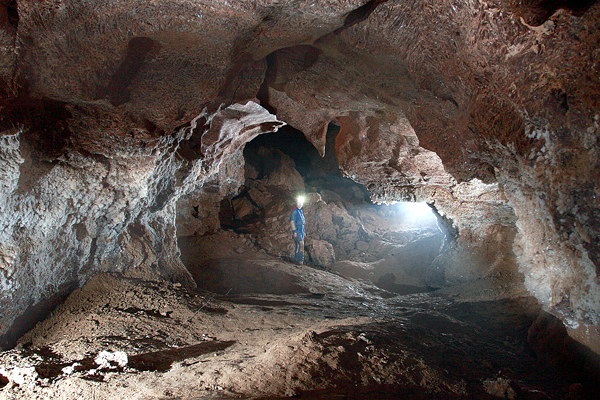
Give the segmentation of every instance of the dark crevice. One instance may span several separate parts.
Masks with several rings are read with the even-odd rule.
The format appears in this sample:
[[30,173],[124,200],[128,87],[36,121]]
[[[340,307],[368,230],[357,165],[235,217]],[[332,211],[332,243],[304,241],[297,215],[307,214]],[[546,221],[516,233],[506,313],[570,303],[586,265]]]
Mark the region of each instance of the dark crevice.
[[27,95],[22,95],[16,98],[9,99],[5,104],[0,104],[2,111],[0,115],[0,132],[16,133],[21,130],[21,153],[24,161],[20,166],[21,172],[17,189],[17,193],[24,193],[32,189],[37,182],[53,168],[53,163],[62,156],[71,144],[71,132],[67,124],[71,114],[64,103],[45,98],[39,99],[32,98]]
[[19,20],[18,5],[16,0],[10,0],[6,6],[8,19],[9,24],[14,27],[15,31],[17,29],[19,24]]
[[83,273],[90,271],[93,268],[96,254],[98,247],[97,238],[93,237],[91,242],[90,247],[89,255],[86,264],[82,266],[81,270],[78,272]]
[[223,229],[228,230],[232,230],[236,229],[235,217],[235,213],[230,199],[226,198],[221,201],[219,207],[219,219],[220,225]]
[[161,311],[156,310],[144,309],[136,307],[120,308],[116,307],[115,310],[123,313],[132,314],[144,314],[150,317],[159,318],[169,318],[173,311],[168,311],[164,313],[159,312]]
[[65,301],[69,294],[73,292],[78,286],[78,282],[74,279],[64,284],[54,290],[54,294],[36,303],[31,305],[15,319],[11,327],[6,334],[0,336],[0,348],[6,350],[11,349],[17,344],[17,340],[36,325],[40,321],[44,320],[53,310]]
[[203,342],[190,346],[175,348],[148,353],[130,356],[128,366],[140,371],[155,371],[164,372],[169,370],[174,362],[182,361],[191,358],[206,354],[224,350],[237,342],[234,341],[217,341],[213,342]]
[[158,48],[158,43],[147,37],[135,37],[130,40],[127,47],[126,54],[117,70],[112,77],[110,82],[107,87],[100,90],[98,98],[109,97],[111,104],[118,106],[130,101],[130,92],[128,88],[133,80],[139,73],[145,62],[150,52]]
[[187,161],[192,161],[201,158],[203,155],[202,148],[202,144],[203,130],[199,129],[199,127],[204,127],[208,121],[205,117],[201,117],[196,123],[196,128],[191,128],[190,137],[189,139],[181,142],[177,150],[177,154],[181,157]]
[[277,109],[270,104],[269,92],[269,88],[275,80],[277,75],[277,68],[276,57],[275,53],[271,53],[265,58],[267,67],[264,79],[262,83],[256,96],[262,106],[266,109],[271,113],[275,115],[277,114]]
[[[226,230],[231,230],[239,234],[250,233],[245,227],[249,224],[256,223],[264,218],[262,207],[252,199],[247,190],[243,190],[240,194],[230,199],[224,199],[220,204],[220,210],[219,215],[221,227]],[[235,216],[234,202],[239,199],[243,199],[246,200],[255,207],[258,211],[256,214],[240,219]]]
[[340,174],[340,170],[335,147],[336,138],[342,127],[332,122],[328,126],[326,134],[326,138],[325,153],[323,158],[327,167],[328,171],[332,173]]
[[529,25],[536,26],[542,25],[545,22],[558,10],[563,9],[576,16],[582,16],[592,5],[596,3],[596,0],[508,0],[510,8]]
[[0,375],[0,389],[7,385],[9,382],[8,378],[1,374]]
[[46,98],[33,98],[26,94],[14,98],[7,99],[6,103],[0,103],[0,109],[2,109],[2,113],[0,113],[0,131],[10,130],[14,129],[18,126],[26,127],[27,135],[36,137],[32,139],[32,145],[46,155],[45,159],[52,159],[61,152],[71,136],[68,126],[67,120],[72,116],[65,103]]
[[359,23],[367,19],[375,10],[378,6],[388,1],[389,0],[372,0],[360,7],[350,12],[345,18],[343,26],[334,31],[335,34],[338,34],[358,23]]
[[0,27],[6,31],[15,33],[18,28],[19,22],[19,18],[18,5],[16,0],[5,0],[0,3]]

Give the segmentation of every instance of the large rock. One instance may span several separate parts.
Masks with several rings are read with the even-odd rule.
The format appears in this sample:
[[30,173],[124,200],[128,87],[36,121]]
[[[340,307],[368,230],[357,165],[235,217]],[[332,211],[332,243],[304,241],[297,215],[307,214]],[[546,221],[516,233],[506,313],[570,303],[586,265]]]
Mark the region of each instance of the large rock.
[[335,263],[335,253],[332,245],[328,242],[321,240],[308,240],[306,244],[307,251],[310,258],[311,262],[318,266],[329,268]]
[[294,161],[287,155],[277,150],[267,149],[263,147],[258,150],[258,156],[264,161],[271,161],[262,168],[265,176],[261,179],[263,184],[267,186],[277,186],[289,191],[290,193],[301,192],[304,190],[304,180],[297,170]]
[[368,280],[387,290],[394,291],[402,290],[401,286],[408,287],[426,287],[439,285],[440,281],[435,274],[433,262],[440,253],[443,236],[429,233],[404,245],[388,243],[384,246],[379,242],[372,242],[374,253],[379,256],[373,261],[344,260],[336,262],[331,269],[347,277]]
[[596,332],[589,334],[596,328],[592,327],[586,328],[589,338],[585,338],[580,337],[582,333],[572,332],[557,318],[547,313],[542,311],[528,329],[527,341],[529,345],[535,352],[538,358],[551,365],[565,369],[581,370],[586,378],[597,382],[600,377],[600,355],[597,342],[593,343],[589,339],[598,337]]

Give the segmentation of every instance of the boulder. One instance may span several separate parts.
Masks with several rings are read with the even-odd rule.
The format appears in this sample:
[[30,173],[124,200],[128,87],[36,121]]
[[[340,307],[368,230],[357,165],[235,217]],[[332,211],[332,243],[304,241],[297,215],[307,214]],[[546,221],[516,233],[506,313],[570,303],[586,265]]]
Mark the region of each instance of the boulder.
[[262,157],[265,162],[264,171],[265,175],[265,179],[263,179],[263,184],[269,186],[275,186],[284,188],[293,192],[304,190],[304,180],[296,168],[294,161],[288,156],[280,151],[261,147],[258,152],[258,155]]
[[261,207],[264,207],[268,205],[272,202],[274,197],[272,193],[266,188],[262,185],[250,188],[247,193],[250,197],[254,203]]
[[332,268],[334,271],[345,277],[350,278],[360,279],[372,281],[374,280],[375,272],[374,274],[375,267],[374,263],[369,263],[346,260],[335,262]]
[[232,200],[232,203],[236,218],[241,220],[253,214],[257,210],[254,205],[247,197],[243,196]]
[[306,249],[310,259],[315,265],[328,268],[332,266],[335,262],[335,255],[333,247],[330,243],[322,240],[309,240],[306,246]]

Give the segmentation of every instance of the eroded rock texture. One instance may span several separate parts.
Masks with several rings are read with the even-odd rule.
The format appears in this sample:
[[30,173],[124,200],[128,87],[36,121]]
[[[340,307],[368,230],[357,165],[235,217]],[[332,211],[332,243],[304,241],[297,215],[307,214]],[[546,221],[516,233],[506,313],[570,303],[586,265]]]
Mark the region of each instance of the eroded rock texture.
[[[99,127],[93,126],[71,138],[54,158],[48,159],[36,149],[28,131],[2,136],[1,169],[3,185],[2,202],[2,323],[3,345],[8,346],[34,322],[72,290],[100,271],[123,271],[134,268],[138,271],[193,285],[193,280],[179,259],[174,218],[176,198],[198,185],[227,173],[227,163],[235,163],[241,145],[261,132],[274,130],[282,123],[256,103],[248,102],[245,106],[237,104],[204,116],[193,121],[191,126],[173,135],[151,139],[133,139],[124,135],[110,136]],[[196,148],[190,139],[198,129],[206,133]],[[221,141],[229,141],[229,147],[221,148]],[[97,138],[85,137],[96,132]]]
[[[597,72],[598,6],[589,3],[574,10],[566,1],[545,12],[543,2],[527,2],[530,6],[514,2],[410,2],[390,1],[382,3],[364,20],[317,41],[312,48],[298,47],[281,50],[270,56],[276,75],[270,79],[269,101],[280,117],[306,132],[315,145],[323,149],[325,124],[336,118],[342,129],[335,146],[342,166],[349,159],[349,173],[384,199],[395,191],[436,202],[438,182],[454,193],[454,184],[447,181],[434,182],[439,175],[410,158],[410,164],[424,169],[422,174],[405,177],[402,162],[413,128],[422,147],[436,152],[448,172],[459,182],[477,178],[487,183],[498,181],[505,195],[499,193],[490,200],[502,203],[491,219],[501,243],[511,242],[515,232],[509,227],[516,216],[518,229],[514,247],[528,289],[551,311],[570,323],[599,324],[598,247],[598,168],[587,168],[598,165],[598,76]],[[432,185],[419,182],[420,175],[428,178]],[[391,181],[381,184],[382,174]],[[514,208],[514,218],[506,204]],[[423,154],[417,148],[412,155]],[[375,147],[370,143],[386,143]]]
[[[335,165],[329,165],[306,140],[300,132],[292,132],[285,127],[281,132],[262,136],[248,144],[244,152],[245,166],[245,180],[239,194],[221,199],[216,193],[195,197],[195,192],[183,197],[178,204],[177,233],[183,261],[201,287],[211,290],[236,293],[240,285],[252,281],[259,292],[276,287],[280,280],[275,273],[266,274],[259,263],[250,261],[254,256],[244,248],[251,244],[264,254],[291,262],[295,246],[290,234],[290,215],[295,206],[295,193],[303,193],[307,200],[304,210],[306,217],[306,263],[313,267],[333,272],[347,278],[363,279],[397,294],[427,292],[436,287],[456,282],[450,275],[450,266],[433,263],[436,258],[448,260],[448,254],[439,254],[444,240],[452,243],[440,230],[436,217],[426,205],[420,205],[425,209],[421,217],[415,216],[408,203],[387,206],[375,205],[368,201],[368,194],[362,186],[337,174],[327,172],[328,168],[335,169]],[[231,242],[224,246],[230,250],[227,256],[218,257],[218,243]],[[242,246],[227,238],[239,236]],[[211,216],[197,210],[212,210]],[[189,229],[195,226],[201,227],[200,231]],[[453,259],[446,262],[453,265]]]
[[456,0],[208,1],[140,1],[17,0],[0,2],[0,113],[2,194],[1,266],[2,310],[0,334],[8,345],[19,332],[17,320],[37,311],[34,307],[71,290],[97,271],[122,270],[137,266],[178,280],[190,280],[179,260],[175,237],[175,200],[193,190],[196,197],[237,192],[243,176],[241,148],[255,135],[275,130],[285,122],[301,130],[322,154],[326,151],[327,128],[332,121],[341,127],[334,146],[339,165],[348,176],[366,185],[376,200],[420,199],[430,201],[449,221],[449,230],[458,236],[441,266],[455,280],[477,278],[495,270],[514,274],[515,255],[528,290],[551,312],[569,324],[600,324],[599,239],[598,96],[599,5],[595,2],[480,0]]

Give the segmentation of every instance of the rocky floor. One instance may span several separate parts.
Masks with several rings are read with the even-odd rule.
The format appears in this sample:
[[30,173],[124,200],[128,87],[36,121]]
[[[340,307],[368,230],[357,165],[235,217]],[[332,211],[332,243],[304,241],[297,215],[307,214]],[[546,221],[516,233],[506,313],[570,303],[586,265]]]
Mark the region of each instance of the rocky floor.
[[[516,295],[483,302],[492,283],[451,291],[396,295],[366,283],[305,266],[297,266],[261,253],[247,250],[236,257],[213,258],[211,262],[233,268],[236,262],[240,270],[259,269],[261,277],[279,276],[270,292],[264,283],[257,291],[256,277],[241,274],[240,282],[224,282],[215,293],[202,290],[191,291],[178,284],[124,276],[98,275],[81,289],[76,291],[48,318],[22,338],[17,348],[0,354],[1,399],[174,399],[279,398],[293,396],[308,399],[342,398],[363,399],[410,398],[421,399],[496,398],[557,399],[572,395],[574,388],[585,396],[575,377],[541,366],[526,344],[527,330],[540,310],[533,299]],[[224,290],[229,283],[234,290]]]

